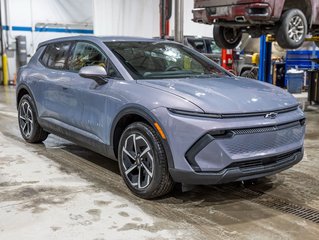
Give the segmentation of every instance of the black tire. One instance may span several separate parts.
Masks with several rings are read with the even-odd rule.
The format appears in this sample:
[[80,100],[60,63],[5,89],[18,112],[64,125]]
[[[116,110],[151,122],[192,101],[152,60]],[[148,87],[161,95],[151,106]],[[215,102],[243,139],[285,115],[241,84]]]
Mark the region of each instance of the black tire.
[[[119,142],[118,155],[119,168],[124,181],[130,190],[137,196],[146,199],[151,199],[165,195],[173,189],[174,183],[169,173],[166,155],[160,138],[153,128],[146,124],[141,122],[136,122],[128,126],[124,131]],[[140,155],[149,147],[151,149],[143,155]],[[136,158],[137,155],[141,157]],[[141,180],[139,181],[139,174]],[[134,147],[134,141],[136,147]],[[129,152],[129,155],[125,152]]]
[[39,143],[43,141],[48,137],[48,133],[45,131],[43,129],[39,124],[37,120],[37,117],[35,105],[33,100],[30,96],[26,94],[21,99],[18,106],[18,120],[20,132],[22,136],[27,142],[32,143]]
[[279,25],[276,32],[276,39],[278,43],[279,46],[285,49],[295,49],[300,47],[303,43],[308,32],[308,25],[307,20],[303,12],[298,9],[291,9],[284,12],[284,13],[281,18]]
[[215,25],[213,29],[213,33],[214,39],[218,47],[226,49],[233,49],[237,47],[241,41],[242,39],[242,34],[240,30],[240,29],[229,28],[218,25]]
[[257,79],[257,77],[253,71],[249,70],[245,70],[241,75],[241,77],[253,79]]
[[315,41],[315,45],[319,48],[319,41]]

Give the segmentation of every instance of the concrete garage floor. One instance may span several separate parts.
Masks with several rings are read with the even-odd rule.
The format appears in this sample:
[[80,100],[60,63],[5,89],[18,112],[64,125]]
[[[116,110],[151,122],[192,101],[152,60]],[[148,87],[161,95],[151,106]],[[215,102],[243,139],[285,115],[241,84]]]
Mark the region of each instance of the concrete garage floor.
[[142,200],[134,196],[128,191],[119,174],[117,163],[62,139],[52,135],[43,144],[31,145],[24,142],[18,130],[14,88],[2,88],[0,90],[0,239],[33,239],[151,239],[318,239],[319,231],[319,130],[318,125],[319,111],[313,110],[307,112],[307,134],[305,144],[305,156],[303,161],[294,167],[275,176],[264,178],[254,184],[243,185],[239,183],[216,186],[199,186],[190,192],[183,193],[178,189],[166,198],[150,201]]

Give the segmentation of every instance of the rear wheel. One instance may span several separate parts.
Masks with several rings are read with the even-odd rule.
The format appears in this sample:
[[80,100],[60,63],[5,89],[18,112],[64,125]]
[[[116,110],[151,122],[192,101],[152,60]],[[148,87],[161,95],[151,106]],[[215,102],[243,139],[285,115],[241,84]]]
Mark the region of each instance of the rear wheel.
[[170,192],[173,187],[173,181],[169,173],[166,156],[164,149],[157,133],[147,124],[141,122],[137,122],[128,126],[123,133],[120,140],[118,154],[119,166],[121,174],[128,188],[136,195],[142,198],[149,199],[164,195]]
[[37,120],[36,112],[35,109],[35,105],[32,99],[29,95],[24,95],[21,99],[19,103],[18,110],[18,118],[19,128],[22,136],[27,142],[32,143],[39,143],[43,141],[47,138],[48,134],[47,132],[42,129]]
[[213,33],[214,39],[218,47],[226,49],[233,49],[237,47],[241,41],[242,39],[242,34],[240,30],[240,29],[224,27],[219,25],[215,25],[213,31]]
[[280,47],[288,49],[295,49],[300,47],[303,43],[308,32],[308,27],[306,18],[303,12],[298,9],[291,9],[289,10],[288,10],[282,15],[279,27],[278,28],[276,34],[276,39]]
[[[319,41],[316,41],[315,44],[319,49]],[[319,37],[319,36],[318,35],[318,37]]]

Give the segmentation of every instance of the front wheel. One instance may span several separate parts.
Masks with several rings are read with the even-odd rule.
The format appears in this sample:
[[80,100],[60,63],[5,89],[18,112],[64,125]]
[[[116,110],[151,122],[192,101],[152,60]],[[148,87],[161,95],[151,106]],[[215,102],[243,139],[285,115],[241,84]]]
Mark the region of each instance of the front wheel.
[[306,18],[303,12],[298,9],[291,9],[289,10],[288,10],[282,15],[279,27],[277,29],[276,35],[276,39],[280,47],[284,48],[285,49],[295,49],[300,47],[303,43],[307,34],[308,30],[308,26]]
[[224,27],[219,25],[215,25],[213,31],[213,33],[214,39],[218,47],[226,49],[233,49],[237,47],[241,41],[242,39],[242,34],[240,30],[240,29]]
[[158,135],[153,128],[146,124],[141,122],[137,122],[128,126],[124,131],[121,137],[119,144],[118,152],[119,168],[124,181],[130,190],[136,195],[145,199],[149,199],[162,196],[170,192],[173,187],[173,181],[169,173],[167,161],[165,152],[160,139]]

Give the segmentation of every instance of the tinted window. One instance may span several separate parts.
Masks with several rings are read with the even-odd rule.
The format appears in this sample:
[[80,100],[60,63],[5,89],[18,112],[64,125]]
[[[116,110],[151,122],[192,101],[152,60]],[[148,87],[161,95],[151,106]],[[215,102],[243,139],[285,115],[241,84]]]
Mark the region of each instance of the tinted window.
[[219,48],[216,44],[214,40],[205,39],[207,40],[205,40],[206,42],[208,53],[219,54],[221,53],[221,48]]
[[69,59],[68,65],[68,69],[72,71],[78,72],[82,67],[89,66],[97,65],[101,66],[105,68],[110,78],[123,79],[119,73],[113,65],[97,47],[92,44],[84,42],[78,42],[75,46]]
[[166,41],[168,42],[107,42],[106,44],[110,49],[118,58],[130,73],[134,79],[178,78],[199,77],[207,77],[213,75],[216,77],[221,76],[226,76],[229,74],[211,62],[200,57],[187,47]]
[[47,46],[45,51],[41,59],[42,63],[48,67],[58,69],[62,69],[65,67],[65,63],[67,58],[71,43],[67,43],[63,42],[64,43],[58,43],[50,44]]
[[108,70],[108,77],[113,78],[119,79],[123,79],[122,77],[113,65],[114,64],[109,63]]
[[194,39],[188,38],[187,40],[190,45],[197,51],[201,53],[205,53],[207,52],[206,49],[205,43],[203,39]]
[[47,66],[47,63],[49,58],[50,46],[47,46],[45,50],[43,55],[42,56],[41,60],[43,64]]
[[107,60],[105,56],[100,52],[98,48],[91,44],[83,42],[78,42],[80,43],[77,43],[73,51],[73,55],[71,57],[69,61],[69,69],[73,71],[79,71],[82,67],[87,66],[99,65],[106,68],[107,70]]

